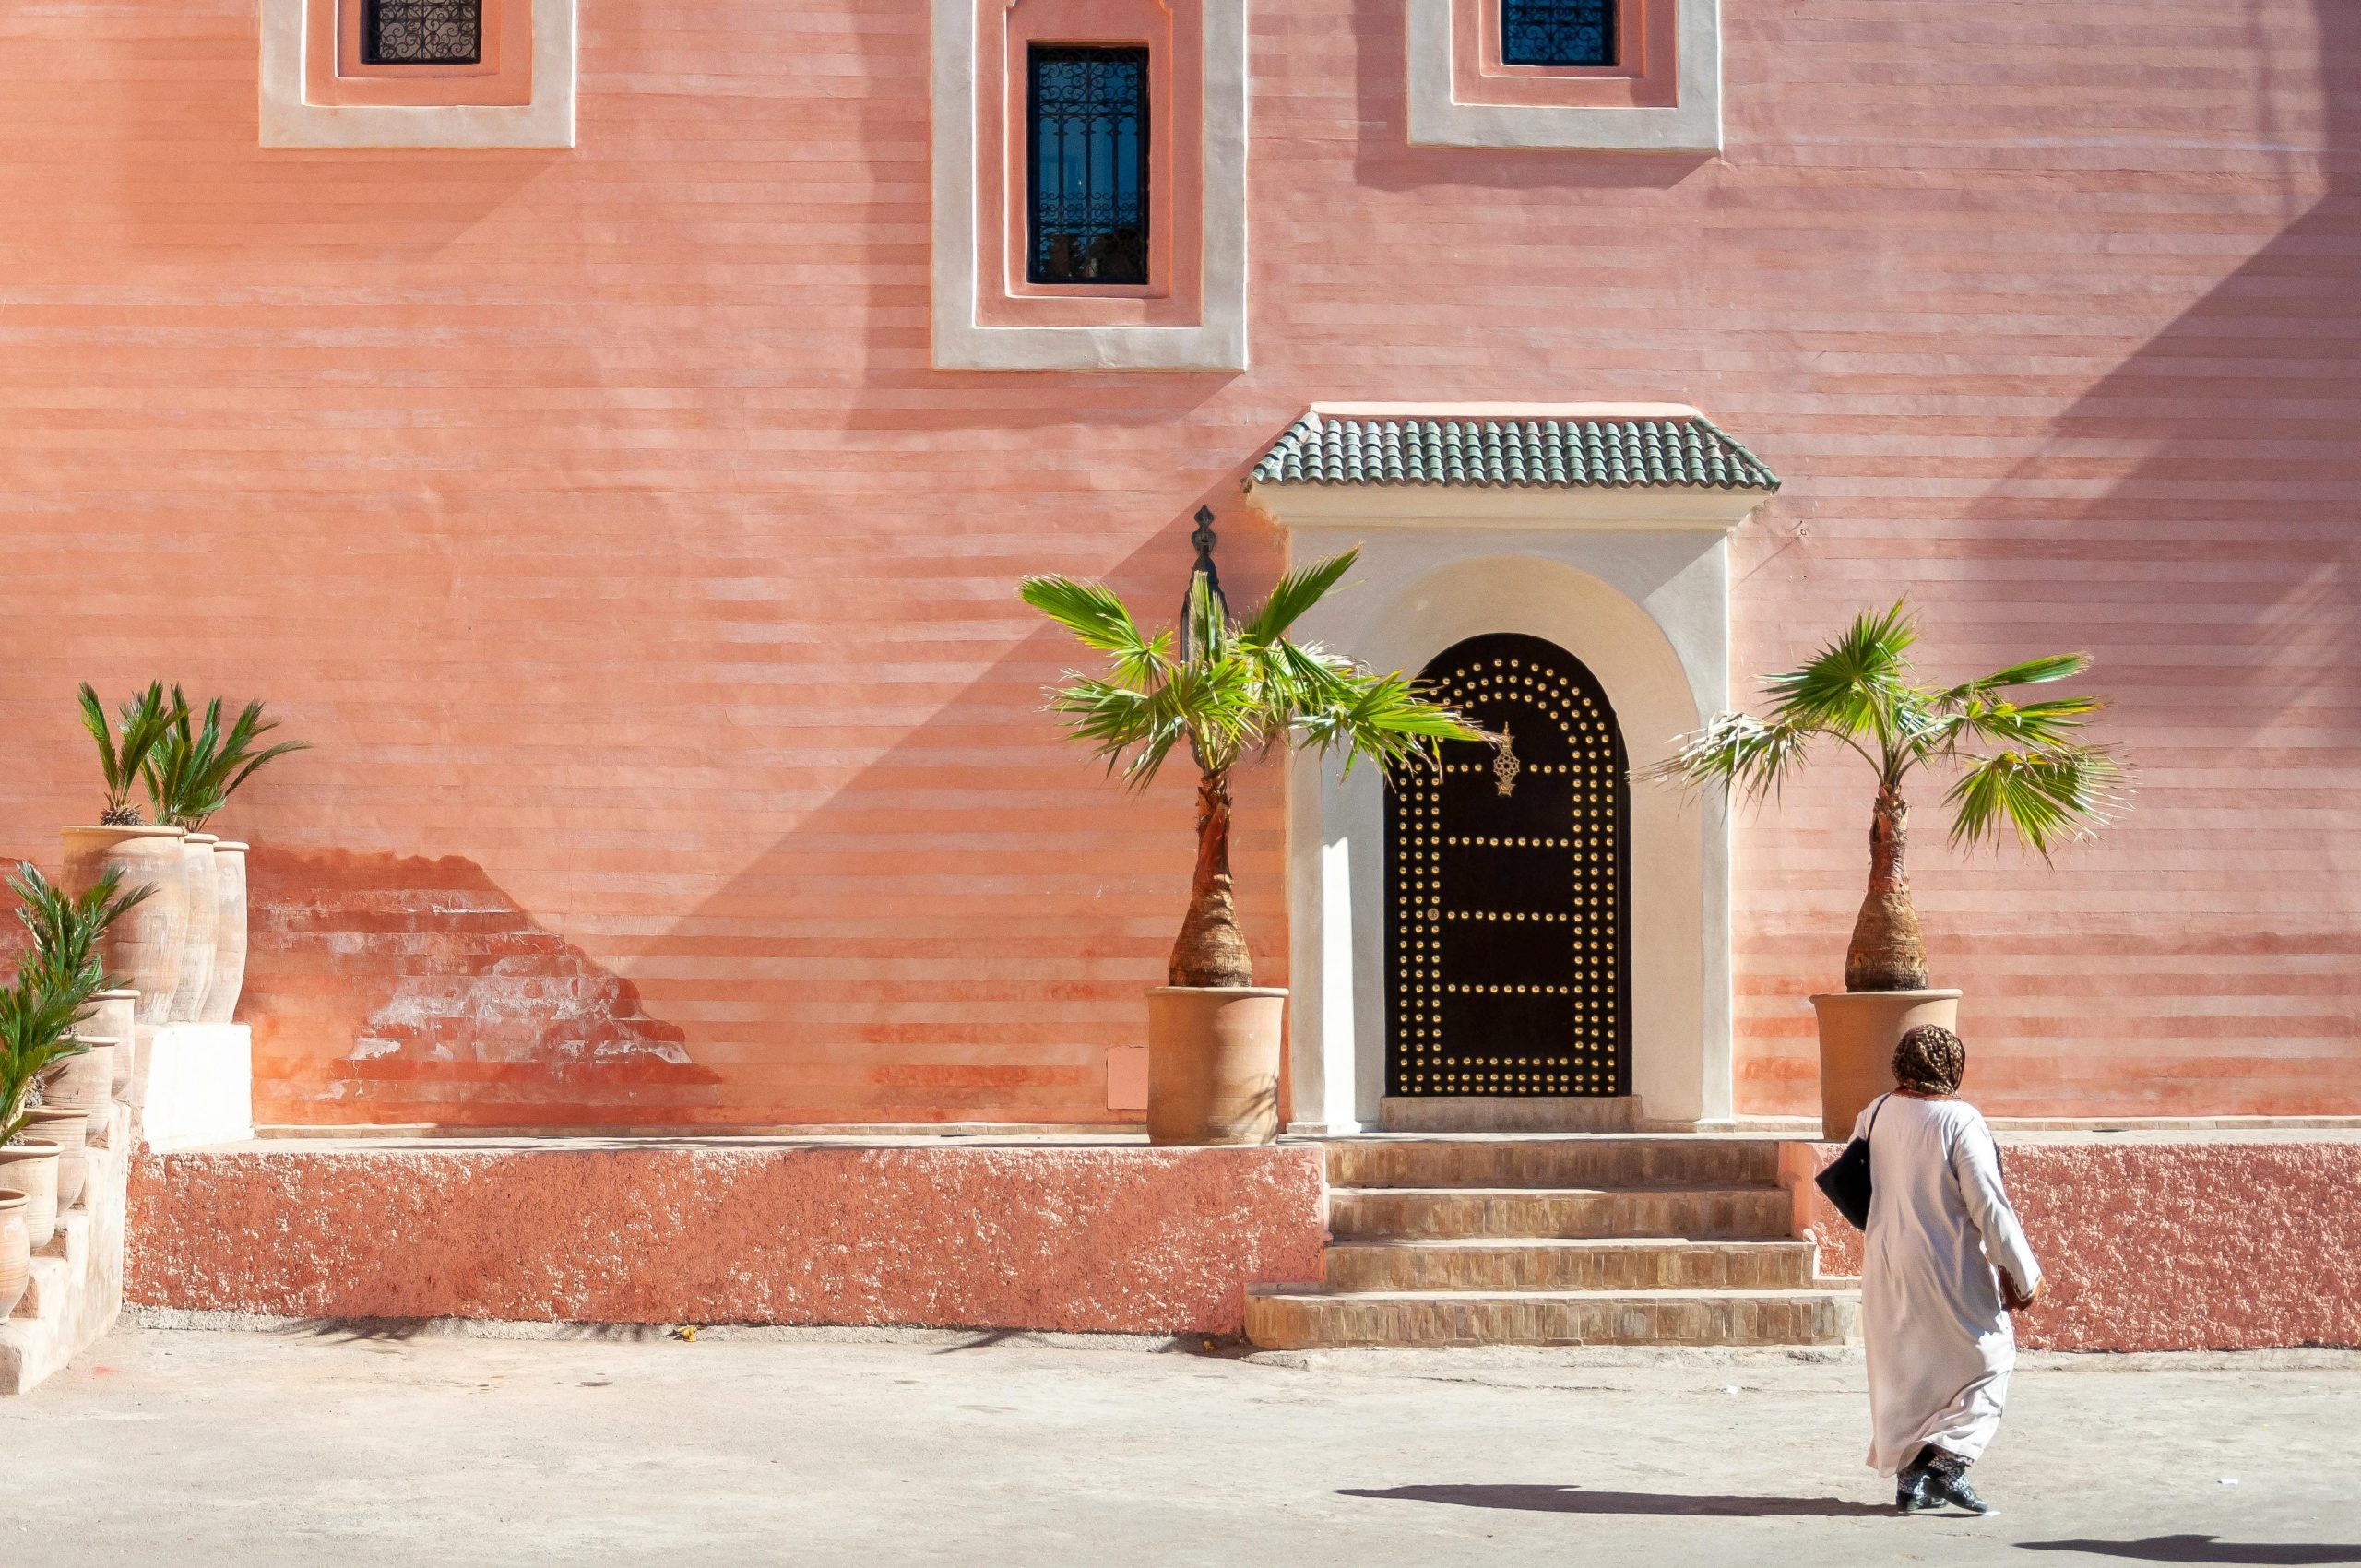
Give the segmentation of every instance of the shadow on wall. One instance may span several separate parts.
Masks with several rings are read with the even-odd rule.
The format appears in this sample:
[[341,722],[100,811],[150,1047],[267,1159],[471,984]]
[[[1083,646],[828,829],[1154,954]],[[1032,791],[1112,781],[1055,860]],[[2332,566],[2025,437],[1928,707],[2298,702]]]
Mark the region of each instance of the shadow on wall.
[[[1043,712],[1043,688],[1090,658],[1016,600],[1014,569],[990,582],[990,600],[965,610],[1004,650],[926,718],[902,724],[884,752],[825,785],[826,797],[693,910],[631,955],[655,1006],[691,1022],[699,1058],[728,1074],[732,1118],[765,1122],[1022,1122],[1131,1123],[1140,1113],[1107,1107],[1106,1050],[1145,1042],[1144,989],[1163,982],[1166,957],[1185,909],[1193,853],[1192,773],[1182,756],[1145,799],[1131,799]],[[1284,983],[1286,932],[1280,767],[1244,769],[1233,849],[1241,909],[1259,976]],[[1105,578],[1151,625],[1169,623],[1187,578],[1194,496],[1152,539],[1112,564],[1065,556],[1028,562],[1029,568]],[[1220,561],[1240,612],[1265,589],[1276,568],[1276,536],[1235,504],[1222,505]],[[865,652],[877,665],[930,657],[920,626],[917,646]],[[706,1006],[715,973],[733,976],[726,1016]],[[805,744],[789,731],[767,742],[787,749]]]
[[256,848],[249,858],[249,898],[254,936],[243,1013],[254,1018],[259,1122],[433,1123],[485,1126],[671,1122],[716,1100],[719,1075],[690,1062],[682,1029],[647,1015],[637,989],[537,921],[470,860],[344,853],[300,853]]

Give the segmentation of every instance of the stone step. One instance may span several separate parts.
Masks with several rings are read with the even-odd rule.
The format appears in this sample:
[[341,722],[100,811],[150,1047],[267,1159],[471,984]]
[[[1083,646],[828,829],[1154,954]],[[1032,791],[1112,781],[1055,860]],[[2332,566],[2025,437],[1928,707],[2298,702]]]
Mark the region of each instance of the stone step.
[[1329,1228],[1335,1241],[1466,1238],[1524,1239],[1678,1238],[1699,1241],[1785,1241],[1792,1238],[1793,1200],[1784,1188],[1746,1186],[1644,1189],[1560,1188],[1332,1188],[1329,1197]]
[[1700,1290],[1489,1292],[1483,1291],[1355,1292],[1257,1286],[1247,1296],[1247,1337],[1264,1348],[1301,1349],[1361,1346],[1423,1347],[1514,1345],[1832,1346],[1844,1344],[1855,1332],[1858,1299],[1847,1292],[1816,1289],[1735,1292]]
[[1775,1185],[1779,1177],[1780,1145],[1773,1138],[1709,1138],[1691,1135],[1608,1135],[1539,1137],[1497,1135],[1465,1137],[1383,1137],[1343,1139],[1327,1144],[1326,1166],[1329,1183],[1338,1187],[1683,1187]]
[[1814,1286],[1815,1247],[1802,1241],[1695,1241],[1676,1238],[1596,1239],[1592,1240],[1462,1238],[1446,1240],[1358,1241],[1333,1245],[1325,1251],[1327,1288],[1343,1292],[1437,1290],[1523,1291],[1710,1289],[1802,1289]]
[[77,1269],[63,1254],[47,1251],[36,1253],[30,1259],[28,1289],[10,1314],[15,1319],[62,1319],[65,1312],[69,1283]]

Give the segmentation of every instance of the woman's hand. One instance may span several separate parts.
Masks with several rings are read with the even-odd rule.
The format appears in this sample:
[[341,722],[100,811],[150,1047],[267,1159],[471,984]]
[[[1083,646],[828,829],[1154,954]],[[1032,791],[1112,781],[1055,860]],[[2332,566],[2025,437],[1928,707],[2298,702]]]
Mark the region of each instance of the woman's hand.
[[2031,1309],[2040,1296],[2042,1286],[2038,1281],[2031,1291],[2022,1291],[2005,1268],[1999,1271],[2004,1308],[2011,1313],[2023,1313]]

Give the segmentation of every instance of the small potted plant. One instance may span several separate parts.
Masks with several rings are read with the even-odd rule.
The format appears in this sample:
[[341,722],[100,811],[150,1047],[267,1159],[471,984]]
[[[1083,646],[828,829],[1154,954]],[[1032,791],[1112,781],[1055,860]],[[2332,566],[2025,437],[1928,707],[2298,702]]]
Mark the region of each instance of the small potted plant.
[[225,728],[222,698],[210,699],[200,725],[196,725],[182,690],[175,685],[170,700],[174,716],[145,761],[142,771],[160,824],[185,830],[184,866],[189,900],[184,962],[169,1013],[172,1021],[229,1021],[243,983],[246,947],[244,844],[222,844],[205,826],[255,771],[283,754],[308,748],[306,742],[287,741],[257,750],[260,738],[277,727],[259,700],[249,702]]
[[75,1022],[77,1031],[117,1041],[113,1087],[119,1089],[127,1085],[135,1030],[134,1008],[137,993],[103,970],[100,948],[105,935],[125,914],[155,894],[152,885],[122,890],[120,867],[107,867],[93,885],[76,897],[50,882],[31,862],[19,862],[8,886],[18,898],[18,919],[30,937],[30,962],[54,990],[68,979],[94,971],[99,987]]
[[1176,751],[1185,750],[1197,769],[1197,849],[1189,906],[1169,961],[1168,984],[1148,992],[1149,1134],[1154,1144],[1264,1143],[1275,1137],[1284,989],[1255,987],[1248,946],[1235,917],[1229,855],[1233,769],[1254,755],[1303,747],[1385,766],[1434,761],[1438,742],[1488,738],[1452,711],[1424,699],[1406,674],[1374,675],[1339,656],[1287,639],[1288,629],[1348,572],[1357,551],[1284,575],[1262,607],[1241,624],[1231,621],[1210,563],[1211,529],[1200,527],[1198,562],[1184,605],[1177,651],[1172,632],[1143,633],[1127,609],[1107,587],[1051,576],[1026,578],[1021,597],[1109,660],[1104,675],[1075,674],[1050,694],[1050,708],[1069,719],[1071,732],[1135,790],[1147,786]]
[[1883,612],[1858,614],[1847,632],[1797,670],[1762,679],[1771,706],[1761,717],[1735,711],[1717,715],[1648,774],[1660,781],[1764,800],[1817,753],[1842,746],[1873,769],[1868,888],[1848,944],[1842,993],[1812,996],[1820,1028],[1823,1136],[1847,1138],[1857,1112],[1890,1084],[1891,1055],[1904,1030],[1928,1022],[1955,1028],[1959,991],[1932,989],[1905,864],[1910,813],[1904,787],[1921,767],[1952,770],[1950,842],[1958,849],[1993,844],[2011,835],[2047,861],[2054,848],[2103,827],[2119,802],[2124,766],[2110,750],[2080,738],[2102,699],[2081,695],[2019,701],[2010,692],[2078,677],[2092,664],[2085,653],[2051,654],[1949,687],[1919,684],[1908,656],[1918,636],[1916,616],[1901,602]]
[[24,1193],[29,1200],[23,1217],[30,1249],[38,1252],[55,1235],[60,1146],[28,1136],[38,1081],[56,1062],[80,1053],[85,1048],[69,1035],[73,1019],[81,1004],[77,996],[55,994],[35,976],[20,970],[13,983],[0,991],[0,1188]]
[[142,1024],[164,1023],[181,974],[187,921],[187,899],[183,867],[184,829],[167,826],[144,826],[130,793],[141,778],[150,753],[180,716],[160,682],[120,707],[119,721],[112,719],[93,689],[85,683],[79,692],[83,720],[99,749],[108,797],[98,825],[64,828],[65,863],[62,885],[77,896],[93,886],[111,866],[116,870],[119,885],[153,887],[156,893],[107,934],[105,963],[139,992],[136,1016]]

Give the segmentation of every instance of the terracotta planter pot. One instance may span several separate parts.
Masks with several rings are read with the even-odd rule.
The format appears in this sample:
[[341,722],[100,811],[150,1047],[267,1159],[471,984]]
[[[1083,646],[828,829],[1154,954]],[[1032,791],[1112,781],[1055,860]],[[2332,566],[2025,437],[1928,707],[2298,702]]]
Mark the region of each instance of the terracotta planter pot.
[[1831,1141],[1849,1140],[1857,1115],[1877,1096],[1894,1087],[1892,1067],[1893,1052],[1903,1032],[1929,1023],[1956,1029],[1960,992],[1954,989],[1823,994],[1810,997],[1819,1020],[1823,1136]]
[[48,1068],[42,1077],[42,1102],[46,1108],[84,1111],[93,1132],[102,1134],[111,1116],[113,1099],[113,1058],[116,1042],[89,1034],[76,1036],[91,1049]]
[[168,1015],[170,1021],[193,1022],[199,1018],[210,983],[216,956],[216,936],[219,915],[217,874],[214,862],[215,835],[191,832],[184,840],[184,882],[187,909],[183,963]]
[[1278,1131],[1278,1083],[1286,991],[1283,987],[1185,988],[1167,986],[1148,991],[1149,1028],[1147,1122],[1150,1142],[1158,1145],[1236,1145],[1273,1143]]
[[25,1136],[32,1141],[55,1144],[60,1151],[57,1182],[56,1202],[60,1210],[72,1208],[85,1192],[89,1169],[86,1148],[87,1113],[81,1111],[43,1106],[31,1111]]
[[0,1187],[0,1322],[5,1322],[22,1300],[29,1286],[30,1248],[25,1218],[30,1200],[22,1192]]
[[217,896],[217,914],[213,970],[198,1021],[209,1023],[231,1023],[245,975],[248,937],[246,864],[247,844],[232,841],[217,841],[213,847]]
[[28,1201],[23,1218],[30,1251],[37,1252],[47,1245],[57,1232],[56,1183],[60,1152],[54,1144],[23,1140],[0,1146],[0,1186],[24,1194]]
[[77,1027],[85,1039],[108,1039],[114,1041],[113,1066],[113,1086],[118,1099],[126,1098],[135,1067],[136,1006],[139,992],[125,989],[99,992],[90,1010]]
[[152,885],[157,891],[113,925],[101,944],[101,957],[108,970],[137,991],[136,1017],[140,1023],[158,1024],[166,1021],[184,960],[187,911],[181,828],[82,826],[63,829],[65,855],[62,886],[72,895],[87,891],[109,865],[122,866],[124,888]]

